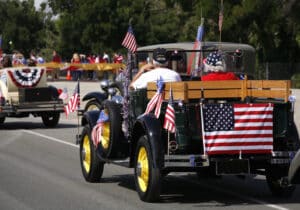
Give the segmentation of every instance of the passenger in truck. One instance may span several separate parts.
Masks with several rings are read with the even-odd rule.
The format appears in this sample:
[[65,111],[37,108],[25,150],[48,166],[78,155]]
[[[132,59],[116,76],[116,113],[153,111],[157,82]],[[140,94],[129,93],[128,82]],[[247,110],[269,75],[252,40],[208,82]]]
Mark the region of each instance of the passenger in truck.
[[159,79],[162,78],[164,82],[182,81],[181,80],[181,78],[179,74],[175,71],[171,69],[167,68],[168,61],[167,60],[166,54],[166,50],[162,48],[158,48],[153,51],[153,63],[149,63],[142,66],[132,80],[131,85],[130,83],[130,88],[135,89],[137,89],[146,88],[148,82],[155,82]]
[[204,81],[225,80],[239,80],[239,78],[232,72],[227,72],[226,69],[225,64],[220,53],[216,52],[211,52],[204,60],[203,62],[204,66],[204,71],[206,74],[201,77],[201,80]]

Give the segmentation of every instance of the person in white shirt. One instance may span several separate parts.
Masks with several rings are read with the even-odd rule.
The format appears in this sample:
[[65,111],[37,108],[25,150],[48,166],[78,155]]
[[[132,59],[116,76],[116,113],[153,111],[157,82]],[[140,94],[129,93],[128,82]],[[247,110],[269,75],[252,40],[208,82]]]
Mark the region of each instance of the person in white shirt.
[[166,50],[162,48],[158,48],[153,51],[153,64],[148,63],[140,68],[140,69],[131,81],[130,88],[135,89],[147,88],[146,87],[148,82],[155,82],[160,79],[160,76],[162,78],[164,82],[170,82],[181,81],[181,77],[180,76],[177,72],[166,67],[167,63],[166,52]]

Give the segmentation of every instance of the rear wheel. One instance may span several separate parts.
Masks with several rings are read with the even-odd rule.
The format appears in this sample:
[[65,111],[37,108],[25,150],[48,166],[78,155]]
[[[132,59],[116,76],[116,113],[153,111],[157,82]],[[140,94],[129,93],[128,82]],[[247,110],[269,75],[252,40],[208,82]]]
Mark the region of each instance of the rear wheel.
[[137,191],[141,200],[148,202],[153,202],[158,200],[160,196],[161,182],[161,177],[160,170],[158,167],[154,168],[153,165],[153,158],[149,143],[149,142],[146,136],[142,136],[139,140],[137,146],[135,158],[135,182]]
[[58,112],[48,112],[50,113],[46,113],[41,116],[43,122],[46,127],[52,127],[50,128],[57,126],[58,123],[60,118],[60,113]]
[[286,197],[290,197],[293,193],[296,188],[296,186],[288,183],[287,176],[286,178],[287,171],[288,169],[280,167],[270,167],[266,169],[266,177],[268,185],[270,190],[274,196]]
[[5,120],[5,117],[0,117],[0,124],[3,124]]
[[83,130],[81,135],[80,148],[80,161],[82,172],[83,175],[86,181],[91,182],[99,182],[103,174],[104,162],[100,161],[96,154],[96,152],[95,148],[91,139],[91,130],[89,125],[86,125]]

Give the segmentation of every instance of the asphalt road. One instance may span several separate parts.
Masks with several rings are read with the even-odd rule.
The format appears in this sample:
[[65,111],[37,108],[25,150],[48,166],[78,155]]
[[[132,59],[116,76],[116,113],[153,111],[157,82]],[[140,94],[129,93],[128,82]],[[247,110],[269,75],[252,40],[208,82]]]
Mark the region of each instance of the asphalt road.
[[[76,133],[82,129],[77,127],[77,117],[73,113],[67,118],[62,114],[60,122],[57,128],[50,129],[44,127],[40,118],[8,118],[0,128],[0,209],[36,210],[45,209],[84,209],[122,209],[126,210],[143,209],[225,209],[300,209],[300,185],[291,198],[280,198],[272,197],[264,178],[260,176],[253,177],[249,176],[243,179],[228,175],[218,179],[205,179],[199,180],[194,173],[175,173],[167,176],[163,182],[161,201],[157,203],[145,203],[140,201],[135,190],[133,175],[134,170],[111,164],[105,165],[102,183],[86,183],[82,175],[80,166],[78,146],[74,144]],[[99,83],[93,82],[81,82],[81,95],[93,90],[98,90]],[[67,87],[71,93],[75,86],[75,82],[53,82],[56,87]],[[296,123],[300,117],[297,112],[299,108],[296,101]],[[300,91],[296,90],[295,94],[300,100]]]

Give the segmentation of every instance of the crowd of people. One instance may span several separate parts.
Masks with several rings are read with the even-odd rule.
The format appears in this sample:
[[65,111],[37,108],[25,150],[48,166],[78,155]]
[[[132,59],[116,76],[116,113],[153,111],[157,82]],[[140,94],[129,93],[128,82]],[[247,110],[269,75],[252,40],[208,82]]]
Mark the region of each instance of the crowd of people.
[[[0,68],[5,67],[2,65],[4,57],[10,57],[11,63],[12,61],[12,66],[18,66],[23,65],[28,66],[41,65],[48,62],[60,63],[64,62],[74,64],[80,64],[78,63],[84,64],[88,63],[92,64],[103,63],[123,63],[125,58],[119,53],[114,53],[111,58],[110,55],[104,51],[103,54],[90,54],[88,55],[76,53],[73,54],[72,58],[68,59],[62,59],[60,55],[58,54],[56,50],[53,50],[52,59],[46,60],[42,55],[31,52],[28,59],[21,53],[16,51],[11,54],[0,54]],[[83,75],[83,69],[77,68],[70,66],[72,80],[82,79]],[[52,80],[56,80],[60,79],[61,72],[61,68],[52,68],[48,69],[48,73]],[[89,80],[95,80],[98,76],[96,70],[89,70],[85,76]],[[104,73],[104,77],[107,77],[107,73]]]

